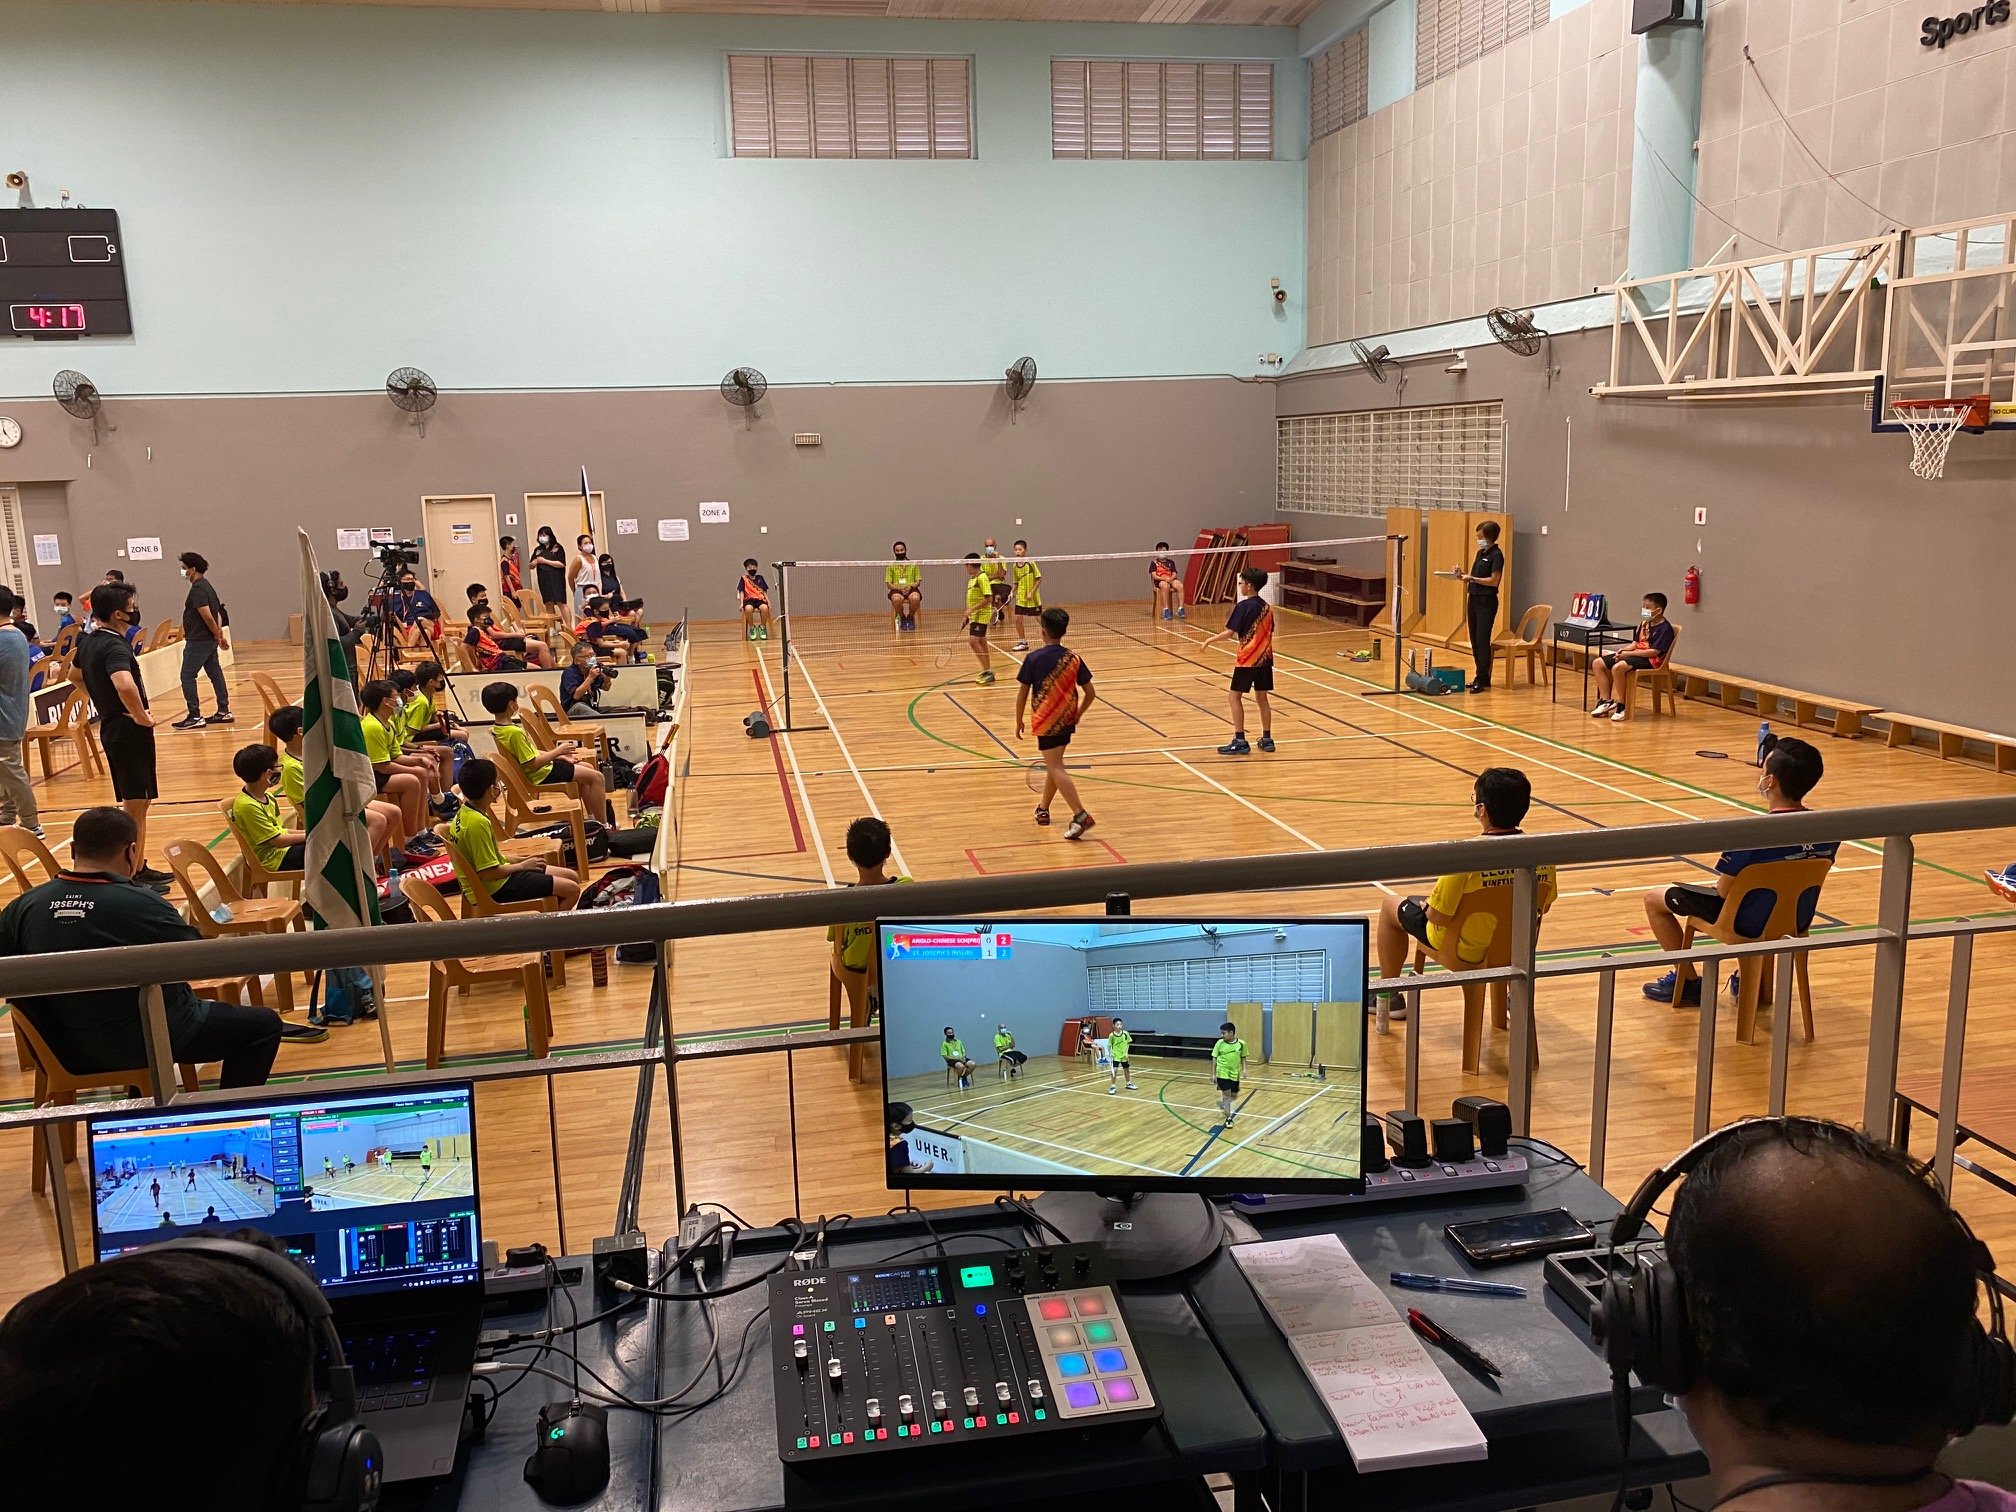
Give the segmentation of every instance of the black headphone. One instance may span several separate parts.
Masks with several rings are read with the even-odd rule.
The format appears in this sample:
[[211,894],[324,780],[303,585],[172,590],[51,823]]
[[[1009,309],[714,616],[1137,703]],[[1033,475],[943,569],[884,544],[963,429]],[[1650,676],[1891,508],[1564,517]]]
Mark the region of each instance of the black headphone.
[[374,1432],[360,1421],[352,1372],[346,1361],[329,1304],[319,1285],[298,1263],[257,1245],[226,1238],[197,1237],[176,1240],[157,1248],[207,1254],[256,1272],[284,1292],[326,1355],[328,1402],[311,1410],[297,1431],[276,1474],[268,1504],[277,1512],[372,1512],[379,1500],[384,1460]]
[[[1665,1254],[1622,1249],[1635,1241],[1658,1199],[1726,1141],[1760,1123],[1787,1129],[1825,1127],[1818,1119],[1789,1117],[1744,1119],[1705,1136],[1667,1165],[1649,1174],[1611,1227],[1606,1281],[1592,1324],[1612,1374],[1614,1398],[1627,1459],[1630,1441],[1630,1374],[1634,1371],[1645,1385],[1677,1397],[1698,1381],[1700,1366],[1680,1278]],[[2002,1299],[1992,1280],[1994,1255],[1949,1205],[1947,1213],[1963,1237],[1990,1297],[1991,1324],[1969,1321],[1968,1365],[1957,1375],[1945,1414],[1949,1430],[1957,1436],[1984,1424],[2004,1424],[2016,1417],[2016,1353],[2005,1334]]]

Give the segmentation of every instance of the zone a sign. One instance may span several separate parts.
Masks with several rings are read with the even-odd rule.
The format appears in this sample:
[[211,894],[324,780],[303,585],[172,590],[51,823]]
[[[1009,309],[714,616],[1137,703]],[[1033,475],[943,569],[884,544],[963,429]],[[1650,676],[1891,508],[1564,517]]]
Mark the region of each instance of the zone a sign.
[[1951,17],[1928,16],[1922,23],[1921,47],[1943,49],[1955,38],[1989,26],[2003,25],[2011,20],[2012,0],[1989,0],[1989,2]]

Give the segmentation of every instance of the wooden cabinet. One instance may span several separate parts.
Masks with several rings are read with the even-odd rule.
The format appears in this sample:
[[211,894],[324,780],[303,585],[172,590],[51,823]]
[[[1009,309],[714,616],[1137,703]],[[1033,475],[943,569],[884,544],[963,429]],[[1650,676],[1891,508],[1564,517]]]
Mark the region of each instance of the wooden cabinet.
[[1281,568],[1282,607],[1362,626],[1371,624],[1387,606],[1387,575],[1343,568],[1333,564],[1291,557]]

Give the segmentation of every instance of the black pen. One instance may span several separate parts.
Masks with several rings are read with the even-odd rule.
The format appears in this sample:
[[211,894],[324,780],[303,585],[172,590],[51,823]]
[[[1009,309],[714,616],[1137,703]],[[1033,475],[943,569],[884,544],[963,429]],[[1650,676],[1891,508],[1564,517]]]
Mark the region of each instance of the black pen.
[[1418,1335],[1439,1346],[1476,1374],[1486,1378],[1486,1384],[1496,1385],[1494,1378],[1502,1376],[1502,1372],[1497,1366],[1475,1349],[1449,1333],[1418,1310],[1409,1308],[1407,1312],[1408,1324]]

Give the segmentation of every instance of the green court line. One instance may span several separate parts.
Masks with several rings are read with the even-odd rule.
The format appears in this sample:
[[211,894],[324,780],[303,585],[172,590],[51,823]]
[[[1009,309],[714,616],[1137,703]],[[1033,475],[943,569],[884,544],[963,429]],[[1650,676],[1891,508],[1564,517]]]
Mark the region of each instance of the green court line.
[[[1340,1171],[1329,1169],[1286,1158],[1249,1143],[1243,1150],[1294,1168],[1311,1171],[1327,1179],[1333,1180],[1340,1179]],[[1211,1132],[1210,1128],[1196,1124],[1167,1103],[1168,1089],[1175,1084],[1176,1078],[1172,1077],[1165,1081],[1157,1096],[1157,1100],[1170,1115],[1180,1123],[1198,1133],[1208,1136]]]

